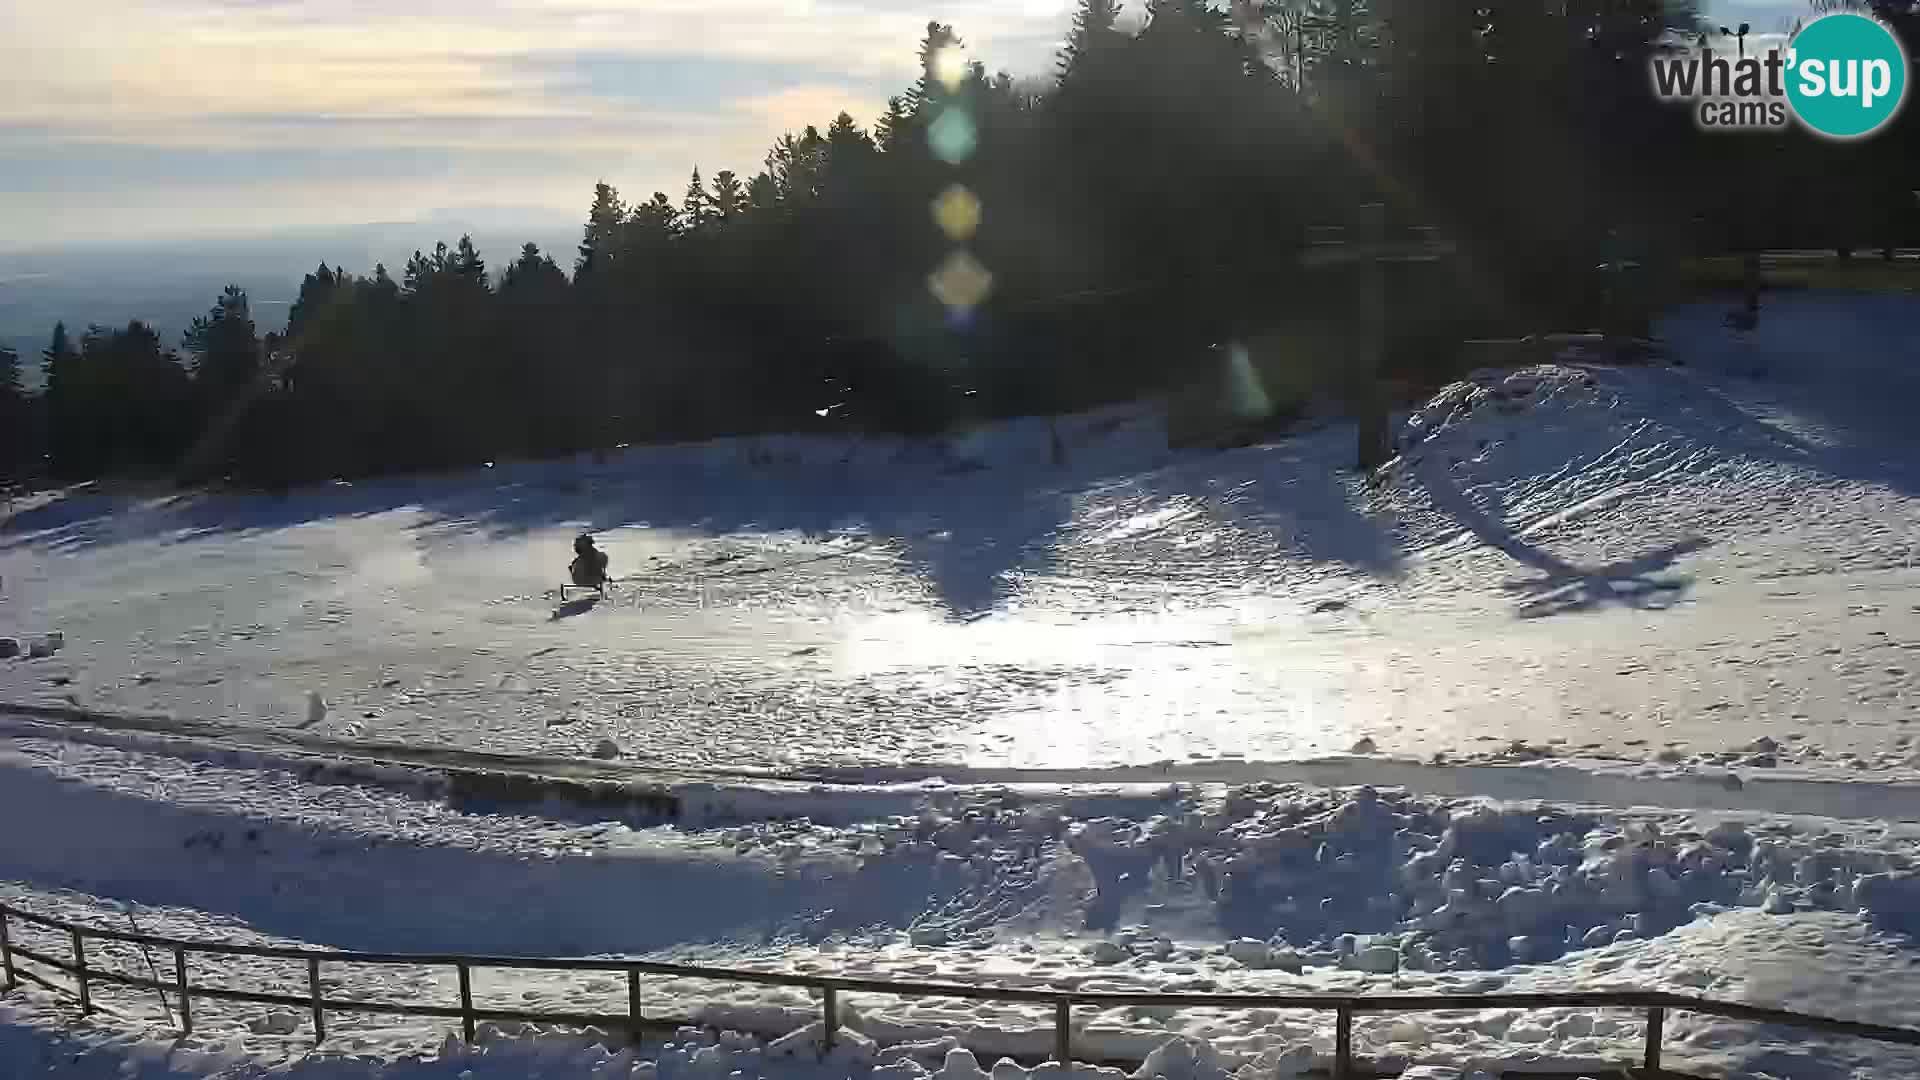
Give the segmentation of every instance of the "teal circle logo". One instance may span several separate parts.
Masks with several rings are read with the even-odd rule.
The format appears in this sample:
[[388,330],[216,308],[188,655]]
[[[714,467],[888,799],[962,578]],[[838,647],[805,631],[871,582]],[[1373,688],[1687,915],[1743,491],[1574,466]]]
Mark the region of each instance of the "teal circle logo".
[[1906,92],[1908,61],[1902,45],[1890,29],[1870,17],[1853,13],[1833,13],[1809,22],[1792,40],[1788,57],[1787,98],[1799,120],[1814,132],[1834,139],[1851,139],[1869,135],[1887,124],[1898,113]]

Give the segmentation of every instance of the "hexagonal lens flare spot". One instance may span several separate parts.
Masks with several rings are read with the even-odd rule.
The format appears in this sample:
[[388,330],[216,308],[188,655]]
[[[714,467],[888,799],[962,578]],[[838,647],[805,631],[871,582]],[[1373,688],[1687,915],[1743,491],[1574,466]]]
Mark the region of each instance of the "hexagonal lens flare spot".
[[928,128],[929,147],[936,157],[950,165],[959,165],[972,155],[977,145],[978,135],[975,123],[962,106],[948,106]]
[[979,306],[991,292],[993,279],[991,273],[976,259],[965,251],[955,251],[928,278],[929,289],[939,301],[950,309],[968,310]]
[[963,242],[971,238],[977,230],[982,220],[982,205],[978,197],[962,185],[954,184],[933,201],[932,210],[934,221],[949,238],[956,242]]

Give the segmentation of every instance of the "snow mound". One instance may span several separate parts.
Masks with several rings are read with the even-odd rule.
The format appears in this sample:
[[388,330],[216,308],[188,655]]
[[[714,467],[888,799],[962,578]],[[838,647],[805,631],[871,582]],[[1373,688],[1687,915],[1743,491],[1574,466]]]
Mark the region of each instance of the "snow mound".
[[[1661,935],[1699,918],[1742,906],[1774,914],[1864,909],[1884,923],[1920,918],[1920,874],[1908,874],[1905,854],[1849,846],[1839,838],[1770,827],[1756,835],[1734,821],[1701,828],[1684,823],[1608,819],[1547,805],[1431,800],[1366,787],[1333,793],[1270,783],[1232,789],[1217,810],[1132,823],[1106,818],[1070,826],[1069,846],[1090,864],[1101,889],[1130,889],[1128,868],[1162,865],[1195,875],[1211,900],[1215,924],[1236,936],[1220,950],[1244,968],[1332,967],[1376,975],[1409,970],[1479,970],[1549,962],[1573,951]],[[1135,934],[1095,948],[1095,961],[1106,965],[1155,950],[1156,939]]]
[[1548,364],[1509,370],[1484,368],[1470,373],[1466,379],[1447,385],[1407,418],[1398,442],[1403,452],[1460,428],[1475,426],[1474,421],[1491,413],[1508,415],[1549,404],[1561,408],[1592,396],[1598,384],[1593,374],[1584,368]]

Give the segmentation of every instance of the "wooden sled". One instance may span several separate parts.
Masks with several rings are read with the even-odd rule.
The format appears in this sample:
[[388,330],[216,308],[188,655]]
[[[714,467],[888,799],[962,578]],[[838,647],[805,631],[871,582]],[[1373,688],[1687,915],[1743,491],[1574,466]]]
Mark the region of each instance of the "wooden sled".
[[564,584],[560,587],[558,596],[561,603],[566,603],[570,596],[577,596],[591,593],[601,598],[606,597],[608,588],[613,583],[609,580],[596,585],[586,585],[571,583]]

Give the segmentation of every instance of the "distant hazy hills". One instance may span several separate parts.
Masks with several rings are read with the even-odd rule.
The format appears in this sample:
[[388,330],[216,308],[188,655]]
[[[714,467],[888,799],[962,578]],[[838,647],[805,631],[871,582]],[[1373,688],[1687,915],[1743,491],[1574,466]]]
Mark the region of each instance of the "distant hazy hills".
[[117,243],[95,243],[0,253],[0,344],[19,350],[31,375],[38,375],[38,358],[56,322],[64,320],[76,337],[89,324],[116,325],[135,318],[155,324],[171,346],[194,317],[205,313],[225,284],[236,283],[248,290],[255,319],[262,332],[281,329],[302,277],[323,262],[366,274],[382,261],[397,280],[413,250],[431,251],[435,241],[455,242],[462,233],[471,234],[493,272],[506,267],[525,242],[534,242],[570,271],[581,224],[556,211],[478,208],[435,212],[415,221],[282,229],[273,232]]

